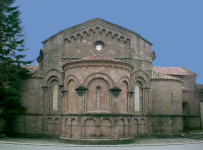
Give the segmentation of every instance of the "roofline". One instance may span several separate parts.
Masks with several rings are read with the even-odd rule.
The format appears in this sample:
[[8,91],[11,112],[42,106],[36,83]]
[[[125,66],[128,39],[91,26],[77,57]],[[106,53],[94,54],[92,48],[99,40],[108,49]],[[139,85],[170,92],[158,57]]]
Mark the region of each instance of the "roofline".
[[71,65],[83,63],[105,63],[103,62],[108,63],[110,63],[123,65],[128,66],[131,70],[132,71],[134,67],[131,65],[127,63],[123,62],[108,61],[104,60],[85,60],[81,61],[78,61],[74,62],[76,61],[72,62],[68,62],[62,65],[62,69],[64,70],[66,66],[67,67],[69,65]]
[[53,35],[47,39],[43,41],[42,40],[42,44],[43,44],[49,40],[50,39],[63,32],[68,29],[74,28],[80,26],[82,24],[84,24],[92,21],[97,19],[100,20],[101,20],[112,25],[117,26],[120,28],[122,28],[134,34],[140,38],[147,42],[152,46],[153,44],[141,36],[139,36],[141,35],[133,31],[121,26],[110,22],[102,19],[100,18],[95,18],[93,19],[92,19],[88,21],[78,24],[73,26],[60,31],[57,33]]
[[151,81],[175,81],[183,83],[183,81],[178,79],[171,79],[157,78],[152,78]]
[[[190,75],[196,75],[197,78],[198,74],[185,67],[164,67],[154,66],[151,68],[180,68],[187,72],[189,76]],[[187,75],[173,74],[168,73],[168,74],[165,75],[178,76],[187,76]],[[163,74],[163,73],[162,72],[162,74]]]
[[181,69],[182,69],[189,73],[189,74],[193,74],[197,76],[199,75],[196,73],[197,72],[192,71],[189,69],[185,67],[181,67]]

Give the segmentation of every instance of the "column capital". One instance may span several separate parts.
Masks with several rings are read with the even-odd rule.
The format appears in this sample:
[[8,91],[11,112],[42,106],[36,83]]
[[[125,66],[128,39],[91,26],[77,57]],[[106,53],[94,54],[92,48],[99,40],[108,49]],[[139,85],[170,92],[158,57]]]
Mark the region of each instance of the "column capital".
[[48,87],[47,86],[43,86],[45,87],[42,87],[43,91],[46,92]]

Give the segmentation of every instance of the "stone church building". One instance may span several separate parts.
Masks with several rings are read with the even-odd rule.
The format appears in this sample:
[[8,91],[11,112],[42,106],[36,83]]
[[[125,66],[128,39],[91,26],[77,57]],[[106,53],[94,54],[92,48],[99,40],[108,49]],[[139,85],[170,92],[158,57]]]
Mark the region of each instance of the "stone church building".
[[157,135],[181,133],[183,130],[194,129],[200,129],[200,116],[199,101],[195,98],[194,91],[197,74],[186,68],[166,67],[154,67],[153,62],[155,58],[155,53],[151,48],[152,44],[135,32],[115,24],[97,18],[61,31],[42,42],[43,46],[37,59],[39,65],[25,66],[34,73],[33,77],[22,82],[22,103],[27,109],[27,115],[18,117],[14,122],[12,133],[24,135],[37,135],[58,136],[62,139],[67,141],[74,140],[102,139],[115,140],[129,139],[136,135]]

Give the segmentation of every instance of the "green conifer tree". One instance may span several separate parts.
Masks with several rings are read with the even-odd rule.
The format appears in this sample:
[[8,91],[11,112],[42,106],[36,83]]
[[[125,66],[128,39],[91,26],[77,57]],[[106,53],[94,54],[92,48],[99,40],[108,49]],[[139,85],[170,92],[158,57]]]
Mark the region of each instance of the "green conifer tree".
[[19,53],[27,50],[25,47],[25,38],[22,32],[23,28],[21,25],[21,20],[18,16],[22,13],[18,10],[19,6],[13,7],[10,5],[14,4],[15,0],[0,0],[0,118],[2,118],[6,121],[7,130],[9,130],[10,121],[14,117],[20,114],[25,114],[25,108],[21,105],[20,100],[21,96],[20,89],[20,84],[21,80],[25,79],[31,76],[28,69],[21,66],[29,64],[33,61],[25,61],[21,60],[26,56]]

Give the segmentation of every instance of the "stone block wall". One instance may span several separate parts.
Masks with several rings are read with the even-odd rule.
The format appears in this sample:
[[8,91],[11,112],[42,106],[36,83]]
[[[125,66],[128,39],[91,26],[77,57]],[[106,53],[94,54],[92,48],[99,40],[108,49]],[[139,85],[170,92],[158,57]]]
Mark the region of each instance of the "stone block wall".
[[[124,137],[128,137],[139,134],[166,134],[182,132],[184,123],[184,128],[195,129],[201,124],[198,115],[198,108],[203,108],[203,106],[195,99],[194,94],[190,91],[195,84],[196,74],[185,76],[173,76],[183,81],[183,82],[171,79],[151,79],[152,71],[152,63],[155,58],[155,54],[151,49],[151,44],[139,35],[134,32],[101,20],[102,19],[96,19],[62,31],[43,42],[43,49],[40,54],[39,61],[42,72],[43,78],[33,78],[22,82],[22,103],[27,109],[28,116],[19,116],[14,122],[14,132],[29,134],[43,134],[61,136],[61,137],[78,139],[85,138],[104,138],[115,139]],[[130,65],[108,61],[94,62],[79,62],[68,64],[69,61],[86,57],[95,54],[100,54],[129,63]],[[121,89],[119,96],[115,96],[109,89],[116,87]],[[81,86],[87,88],[80,96],[75,89]],[[102,46],[101,52],[95,49],[98,44]],[[184,108],[189,108],[185,112],[190,114],[184,115],[183,102],[185,102]],[[130,96],[129,92],[135,92],[137,95]],[[137,94],[134,88],[137,86]],[[190,90],[183,90],[184,87]],[[65,92],[62,95],[61,91]]]
[[22,98],[21,99],[22,105],[26,107],[26,111],[27,115],[23,116],[16,116],[14,120],[12,122],[12,133],[27,134],[43,134],[43,129],[44,121],[43,117],[44,109],[43,93],[42,86],[42,78],[31,78],[21,82],[21,88],[20,90],[22,94]]
[[192,130],[199,130],[200,128],[200,117],[198,116],[191,116],[187,115],[189,116],[183,116],[183,128],[185,131]]
[[162,115],[150,115],[149,118],[149,130],[150,134],[155,135],[167,134],[182,133],[183,129],[183,120],[182,116],[178,116]]
[[[152,63],[154,59],[153,52],[151,49],[151,44],[142,38],[132,33],[129,33],[129,36],[124,35],[111,31],[104,26],[98,25],[94,25],[70,36],[65,36],[65,31],[60,33],[44,42],[43,49],[43,58],[42,62],[43,66],[43,75],[49,70],[54,68],[61,72],[62,70],[61,66],[66,63],[72,60],[81,58],[85,57],[99,53],[109,57],[115,58],[125,62],[127,62],[133,65],[135,69],[133,70],[145,70],[151,77]],[[100,42],[103,48],[101,51],[97,51],[95,47]]]
[[23,134],[24,136],[29,135],[27,136],[34,135],[42,135],[43,133],[43,115],[28,115],[26,116],[16,116],[14,120],[12,122],[11,127],[9,133],[14,134],[21,134],[19,135]]
[[22,105],[26,107],[27,109],[26,113],[27,112],[29,114],[35,114],[42,115],[43,113],[43,97],[42,82],[42,78],[31,78],[21,82],[21,88],[20,90],[22,94],[22,100],[21,98]]
[[203,128],[203,102],[200,102],[200,127],[202,131]]
[[151,83],[151,87],[149,91],[150,100],[149,103],[149,114],[154,115],[182,115],[182,82],[173,80],[152,80]]
[[88,115],[84,116],[74,115],[64,116],[62,122],[63,122],[62,127],[62,137],[73,138],[80,139],[78,138],[82,138],[89,139],[87,138],[96,139],[103,139],[101,138],[115,139],[123,137],[131,137],[134,135],[140,135],[145,134],[147,133],[146,122],[146,118],[144,117],[132,117],[128,115],[116,115],[118,116],[112,115],[96,114],[94,115]]
[[[66,90],[70,90],[68,94],[65,98],[65,103],[71,106],[64,107],[65,113],[74,112],[80,113],[96,111],[99,112],[104,112],[111,113],[109,112],[120,113],[128,113],[131,108],[131,112],[133,107],[129,106],[130,102],[127,94],[130,90],[130,69],[128,65],[124,65],[114,64],[106,62],[96,63],[97,62],[86,63],[76,64],[70,65],[64,68],[65,72],[65,76],[64,89]],[[87,91],[84,96],[85,100],[85,103],[83,102],[84,100],[77,96],[77,92],[73,88],[80,87],[78,86],[83,86],[89,89]],[[112,99],[111,93],[109,89],[114,87],[118,87],[122,90],[118,99]],[[98,93],[96,92],[99,87],[99,100],[97,97]],[[76,86],[69,86],[73,84]]]
[[173,133],[182,132],[183,128],[182,107],[182,96],[181,98],[182,92],[182,82],[173,80],[152,80],[151,83],[151,87],[149,91],[150,100],[149,101],[149,128],[150,134],[168,134]]

